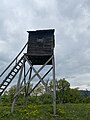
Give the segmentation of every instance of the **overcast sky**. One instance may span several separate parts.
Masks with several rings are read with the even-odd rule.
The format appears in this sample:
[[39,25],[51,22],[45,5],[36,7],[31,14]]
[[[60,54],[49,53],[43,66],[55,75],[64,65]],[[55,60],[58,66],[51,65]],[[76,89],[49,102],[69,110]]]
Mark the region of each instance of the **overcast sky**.
[[54,28],[55,30],[55,38],[56,42],[55,51],[56,71],[56,76],[57,78],[61,78],[65,77],[70,83],[72,88],[73,87],[78,87],[81,89],[86,89],[90,90],[90,0],[0,0],[0,74],[4,69],[18,53],[27,41],[27,30],[46,29]]

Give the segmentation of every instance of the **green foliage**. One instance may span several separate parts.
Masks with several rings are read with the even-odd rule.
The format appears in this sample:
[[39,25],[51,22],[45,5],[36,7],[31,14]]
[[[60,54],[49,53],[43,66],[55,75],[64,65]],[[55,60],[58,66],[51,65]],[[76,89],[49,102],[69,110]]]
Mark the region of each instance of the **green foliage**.
[[8,95],[3,94],[5,95],[1,96],[1,100],[0,101],[2,105],[10,105],[11,101],[10,103],[10,96]]
[[41,99],[39,99],[42,103],[43,104],[52,104],[52,97],[49,93],[46,93],[42,94],[39,98]]
[[90,104],[60,104],[62,105],[58,104],[57,105],[57,114],[55,117],[53,114],[53,106],[49,104],[50,105],[45,104],[47,105],[34,105],[20,106],[16,106],[15,109],[14,113],[11,113],[10,111],[10,107],[4,106],[0,106],[0,120],[89,120],[90,118]]
[[60,90],[68,90],[70,87],[70,83],[66,80],[65,79],[65,78],[58,80],[57,83],[57,89]]
[[83,96],[81,95],[79,90],[75,89],[70,89],[69,92],[69,97],[68,98],[70,103],[82,103],[83,101]]
[[[57,85],[56,83],[56,98],[57,104],[64,103],[90,103],[90,96],[88,96],[82,95],[78,89],[72,89],[70,88],[70,84],[64,77],[63,79],[57,80],[56,81]],[[28,95],[28,104],[52,104],[52,102],[53,100],[51,95],[46,92],[45,92],[44,88],[45,89],[42,85],[43,84],[39,84],[37,87],[29,97]],[[14,95],[16,90],[16,86],[12,86],[9,90],[5,92],[1,98],[2,104],[3,105],[11,105],[13,100]],[[25,104],[25,95],[23,90],[18,96],[17,99],[16,105],[21,105]],[[53,91],[53,81],[51,80],[48,85],[48,88],[52,89],[50,90]],[[31,88],[32,87],[33,89],[33,86],[29,87]]]
[[67,96],[68,91],[69,92],[70,87],[70,83],[69,82],[65,80],[65,78],[58,80],[57,83],[57,88],[56,86],[57,92],[57,99],[58,97],[57,101],[60,103],[63,103],[67,101],[65,99]]

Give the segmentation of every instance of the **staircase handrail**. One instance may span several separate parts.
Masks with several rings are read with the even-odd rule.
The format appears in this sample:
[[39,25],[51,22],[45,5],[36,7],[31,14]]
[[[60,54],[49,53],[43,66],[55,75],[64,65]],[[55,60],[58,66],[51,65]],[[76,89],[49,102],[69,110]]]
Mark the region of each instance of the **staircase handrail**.
[[26,47],[28,43],[29,42],[27,42],[19,53],[14,59],[7,67],[0,75],[0,78],[8,69],[17,59]]

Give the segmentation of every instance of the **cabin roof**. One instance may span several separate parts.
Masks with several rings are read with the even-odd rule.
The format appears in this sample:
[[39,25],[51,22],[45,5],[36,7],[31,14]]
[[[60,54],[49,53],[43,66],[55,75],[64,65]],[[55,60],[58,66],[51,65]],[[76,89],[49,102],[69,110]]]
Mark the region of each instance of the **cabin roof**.
[[42,33],[49,33],[54,34],[55,29],[50,29],[46,30],[42,30],[30,31],[26,31],[29,33],[33,34],[33,33],[37,34]]

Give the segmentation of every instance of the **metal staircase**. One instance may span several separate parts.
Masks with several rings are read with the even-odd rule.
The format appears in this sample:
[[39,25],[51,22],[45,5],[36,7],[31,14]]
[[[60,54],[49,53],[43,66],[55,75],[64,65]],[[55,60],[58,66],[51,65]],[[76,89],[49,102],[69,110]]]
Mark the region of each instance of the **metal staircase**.
[[[19,56],[20,56],[23,51],[26,47],[27,46],[27,42],[26,44],[14,60],[10,63],[10,65],[3,71],[2,74],[0,75],[1,78],[7,70],[14,64],[14,66],[11,68],[11,71],[8,73],[8,75],[6,75],[5,79],[3,80],[3,82],[0,84],[0,97],[12,81],[14,79],[18,72],[19,72],[19,70],[21,69],[23,62],[24,55],[22,55],[22,57]],[[20,59],[17,61],[18,58]],[[16,64],[15,64],[15,61],[16,61]],[[20,57],[20,58],[19,57]]]

